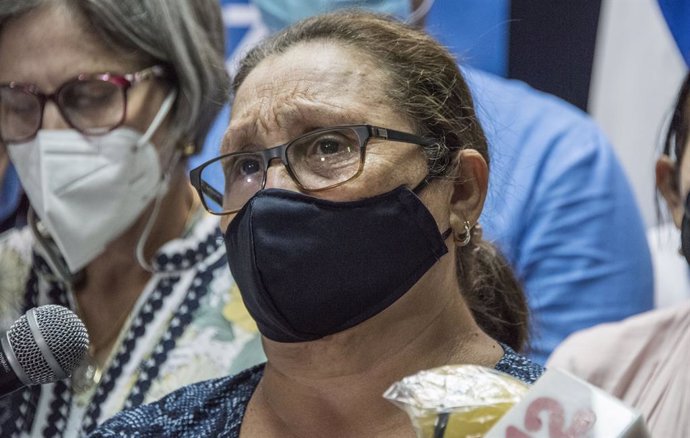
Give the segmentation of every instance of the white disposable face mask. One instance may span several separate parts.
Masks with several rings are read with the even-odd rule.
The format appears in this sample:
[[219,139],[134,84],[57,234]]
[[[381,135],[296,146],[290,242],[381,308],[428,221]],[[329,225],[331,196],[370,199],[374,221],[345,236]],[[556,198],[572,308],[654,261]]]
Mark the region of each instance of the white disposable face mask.
[[27,142],[8,145],[8,151],[31,205],[56,243],[71,272],[75,273],[103,252],[107,244],[122,234],[140,215],[153,198],[166,191],[158,153],[150,139],[169,111],[177,94],[173,91],[165,99],[158,113],[144,135],[128,127],[120,127],[104,135],[88,136],[74,130],[39,130],[35,138]]

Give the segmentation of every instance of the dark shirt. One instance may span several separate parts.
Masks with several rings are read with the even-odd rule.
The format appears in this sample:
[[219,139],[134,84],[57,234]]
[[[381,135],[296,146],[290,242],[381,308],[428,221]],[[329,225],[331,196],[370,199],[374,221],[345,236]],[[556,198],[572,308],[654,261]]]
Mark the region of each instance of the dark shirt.
[[[264,368],[263,364],[246,370],[234,376],[210,380],[188,386],[172,393],[157,402],[120,413],[97,429],[90,437],[210,437],[239,438],[242,422],[247,405],[263,374]],[[494,368],[531,384],[545,371],[542,367],[519,355],[503,344],[505,354]]]

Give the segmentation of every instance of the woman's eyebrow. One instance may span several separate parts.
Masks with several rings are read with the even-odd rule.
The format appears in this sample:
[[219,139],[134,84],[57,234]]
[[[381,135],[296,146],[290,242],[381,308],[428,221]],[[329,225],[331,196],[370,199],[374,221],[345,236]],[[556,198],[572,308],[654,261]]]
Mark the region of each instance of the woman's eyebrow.
[[250,129],[248,125],[244,125],[234,128],[230,126],[224,135],[221,143],[220,152],[222,154],[234,152],[240,152],[246,149],[244,145],[245,141],[249,134],[248,130]]
[[[342,107],[335,105],[330,105],[325,108],[322,106],[304,105],[297,111],[284,112],[281,117],[283,125],[287,125],[293,138],[316,129],[332,126],[362,123],[363,119],[359,111],[346,110]],[[235,152],[252,151],[266,147],[273,147],[277,144],[265,144],[253,140],[253,136],[257,136],[257,123],[246,121],[228,129],[223,138],[220,150],[222,154]]]

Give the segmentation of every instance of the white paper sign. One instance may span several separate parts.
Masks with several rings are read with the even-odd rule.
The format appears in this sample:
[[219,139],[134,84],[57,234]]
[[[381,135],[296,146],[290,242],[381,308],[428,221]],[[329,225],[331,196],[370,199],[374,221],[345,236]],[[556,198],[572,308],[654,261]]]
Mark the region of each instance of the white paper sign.
[[492,429],[484,437],[486,438],[648,438],[649,434],[640,415],[622,402],[590,384],[566,372],[555,369],[548,369],[532,387],[522,400],[506,413]]

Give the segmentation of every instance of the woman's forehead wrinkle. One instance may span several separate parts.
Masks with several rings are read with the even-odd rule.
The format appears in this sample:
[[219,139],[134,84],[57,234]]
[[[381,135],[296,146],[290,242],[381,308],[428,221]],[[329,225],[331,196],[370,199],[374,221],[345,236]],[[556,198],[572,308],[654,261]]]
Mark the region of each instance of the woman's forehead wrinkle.
[[302,124],[318,126],[339,115],[362,110],[361,105],[355,100],[344,101],[341,93],[329,93],[322,89],[311,87],[304,87],[297,84],[293,86],[284,87],[272,93],[262,94],[255,102],[254,114],[257,131],[260,135],[265,135],[274,130],[288,131],[296,124]]
[[274,88],[275,92],[265,93],[261,93],[256,102],[255,124],[258,134],[267,136],[270,132],[277,131],[284,131],[289,132],[292,123],[303,117],[301,113],[301,106],[299,102],[304,101],[309,101],[313,98],[307,94],[303,89],[295,86],[291,87],[289,83],[284,87],[278,87]]
[[255,120],[258,133],[264,135],[276,129],[281,127],[280,118],[278,115],[279,111],[284,111],[277,102],[281,100],[278,96],[268,95],[259,96],[257,103],[257,116]]
[[[386,81],[383,76],[367,63],[351,64],[341,59],[321,59],[316,55],[299,64],[287,64],[279,56],[261,64],[248,76],[241,88],[241,98],[235,101],[236,114],[231,121],[231,127],[238,127],[248,124],[253,125],[252,135],[274,144],[276,133],[284,133],[286,137],[302,134],[305,129],[313,129],[332,125],[369,122],[369,118],[390,110],[384,99],[381,89]],[[264,147],[274,146],[265,143]]]

